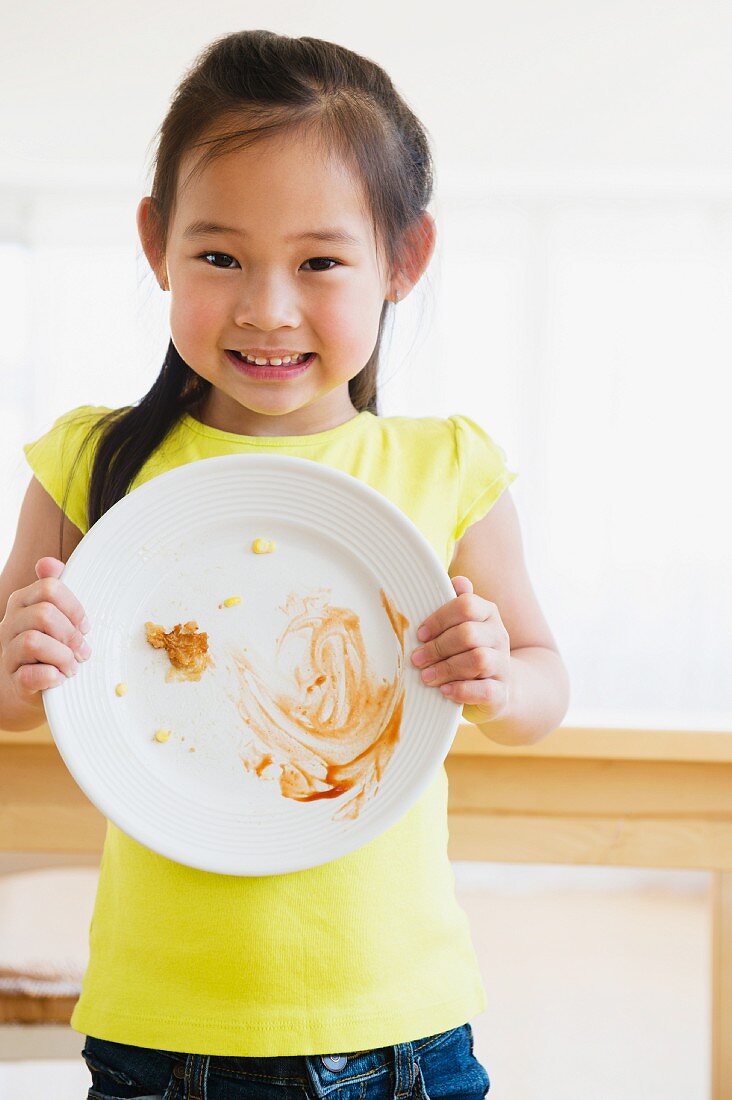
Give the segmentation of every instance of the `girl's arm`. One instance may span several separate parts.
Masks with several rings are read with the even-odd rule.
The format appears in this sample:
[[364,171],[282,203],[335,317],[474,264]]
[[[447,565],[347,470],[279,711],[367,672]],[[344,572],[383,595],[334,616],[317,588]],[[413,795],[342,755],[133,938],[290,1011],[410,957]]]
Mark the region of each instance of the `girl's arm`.
[[[491,653],[489,648],[484,649],[483,659],[489,666],[492,658],[504,671],[498,679],[505,679],[507,706],[497,717],[487,718],[477,705],[465,704],[463,714],[465,719],[478,725],[489,738],[503,744],[526,744],[535,742],[559,726],[567,711],[569,700],[569,677],[548,623],[540,607],[526,568],[518,514],[508,487],[486,515],[467,529],[457,545],[448,571],[451,578],[468,577],[475,595],[494,604],[497,610],[485,624],[486,648],[499,636],[498,648]],[[456,642],[457,632],[454,625],[461,617],[446,604],[425,621],[430,625],[430,640],[426,643],[427,662],[438,670],[434,686],[471,678],[460,673],[470,656],[455,657],[467,647]],[[480,623],[472,622],[468,627],[474,640],[480,631]],[[470,591],[464,581],[456,581],[456,589],[462,593]],[[469,696],[469,686],[463,689],[464,699],[458,694],[452,697],[464,702]],[[499,639],[505,638],[501,623],[508,635],[503,655]],[[489,610],[483,606],[477,618],[485,620]],[[448,627],[453,631],[444,633],[441,646],[440,633]],[[471,596],[462,596],[463,601],[470,602]]]

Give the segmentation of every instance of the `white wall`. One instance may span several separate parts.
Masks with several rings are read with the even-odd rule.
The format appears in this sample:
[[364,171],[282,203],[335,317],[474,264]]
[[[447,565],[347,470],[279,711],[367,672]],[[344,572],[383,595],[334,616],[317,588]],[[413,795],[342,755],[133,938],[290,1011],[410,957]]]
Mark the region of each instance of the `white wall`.
[[95,5],[75,0],[61,6],[32,0],[20,5],[4,4],[3,64],[0,73],[0,130],[3,136],[1,177],[45,184],[45,175],[132,182],[175,84],[198,51],[215,36],[246,27],[263,27],[282,33],[330,38],[372,58],[384,66],[425,122],[436,141],[441,173],[478,171],[538,174],[580,172],[663,174],[729,172],[732,167],[729,127],[732,99],[728,60],[732,52],[732,17],[728,5],[714,0],[524,0],[488,0],[479,6],[462,0],[449,4],[373,1],[367,5],[321,0],[304,5],[295,0],[209,3],[131,0],[123,6]]

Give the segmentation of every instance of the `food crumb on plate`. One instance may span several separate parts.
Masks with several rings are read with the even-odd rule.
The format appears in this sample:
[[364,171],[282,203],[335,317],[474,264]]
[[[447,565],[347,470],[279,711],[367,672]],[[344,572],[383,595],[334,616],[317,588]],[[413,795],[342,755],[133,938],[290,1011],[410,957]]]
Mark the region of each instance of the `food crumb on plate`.
[[241,603],[241,596],[230,596],[217,606],[220,608],[234,606]]
[[117,696],[123,696],[127,691],[127,684],[123,682],[119,682],[115,687],[115,692]]
[[261,538],[256,538],[252,544],[252,549],[254,553],[261,554],[273,552],[275,548],[275,542],[272,540],[268,540]]
[[164,627],[147,620],[145,624],[146,636],[149,644],[158,649],[165,649],[172,667],[169,671],[166,679],[171,679],[175,676],[190,680],[200,680],[202,673],[213,662],[208,651],[208,633],[198,631],[198,624],[194,619],[183,624],[176,624],[170,632],[165,632]]
[[170,737],[171,733],[170,729],[157,729],[154,735],[154,740],[158,742],[166,742]]

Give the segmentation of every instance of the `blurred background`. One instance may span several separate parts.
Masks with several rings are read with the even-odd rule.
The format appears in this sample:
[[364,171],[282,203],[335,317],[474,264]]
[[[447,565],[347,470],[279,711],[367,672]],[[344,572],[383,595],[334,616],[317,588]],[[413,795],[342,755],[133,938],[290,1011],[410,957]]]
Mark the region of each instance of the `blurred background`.
[[[729,489],[732,326],[732,7],[714,0],[517,0],[507,3],[386,3],[175,1],[113,5],[3,1],[0,83],[0,464],[5,489],[0,521],[0,554],[7,559],[29,473],[21,448],[73,406],[134,404],[154,382],[168,343],[168,296],[158,289],[136,235],[135,208],[148,189],[152,137],[185,70],[213,36],[248,27],[331,39],[374,59],[385,68],[431,135],[437,171],[433,212],[438,228],[438,247],[425,279],[396,311],[380,385],[382,415],[472,415],[507,452],[531,578],[570,672],[573,697],[565,725],[732,731],[732,527]],[[498,1100],[708,1096],[708,874],[695,871],[547,867],[456,862],[456,877],[481,953],[490,1009],[472,1026]],[[77,1097],[89,1083],[78,1036],[5,1027],[0,1043],[0,1095],[46,1096],[47,1074]],[[91,865],[67,895],[78,916],[64,950],[83,954],[96,870]],[[35,873],[30,856],[0,854],[7,881]]]

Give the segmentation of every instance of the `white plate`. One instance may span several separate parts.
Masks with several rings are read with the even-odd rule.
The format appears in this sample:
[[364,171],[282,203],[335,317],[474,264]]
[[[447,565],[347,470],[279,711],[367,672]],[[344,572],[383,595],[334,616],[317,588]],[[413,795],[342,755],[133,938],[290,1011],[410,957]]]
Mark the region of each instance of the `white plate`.
[[[203,870],[239,875],[269,875],[317,866],[359,848],[400,819],[425,790],[446,757],[460,720],[461,706],[425,684],[410,658],[421,621],[455,595],[448,573],[420,531],[394,504],[360,480],[311,460],[286,456],[230,455],[195,461],[158,475],[120,500],[93,526],[71,555],[61,579],[79,598],[89,618],[92,655],[74,677],[43,693],[49,725],[66,766],[89,799],[126,834],[166,857]],[[192,620],[206,633],[213,663],[197,681],[171,680],[168,654],[148,644],[144,622],[160,623],[166,631]],[[380,592],[408,622],[401,646]],[[275,540],[274,552],[256,555],[250,547],[256,537]],[[172,730],[167,743],[153,739],[159,727]],[[241,596],[240,605],[219,607],[230,596]],[[129,689],[120,697],[114,690],[120,681]],[[313,683],[317,672],[327,677],[321,687]],[[286,715],[287,704],[305,708]]]

